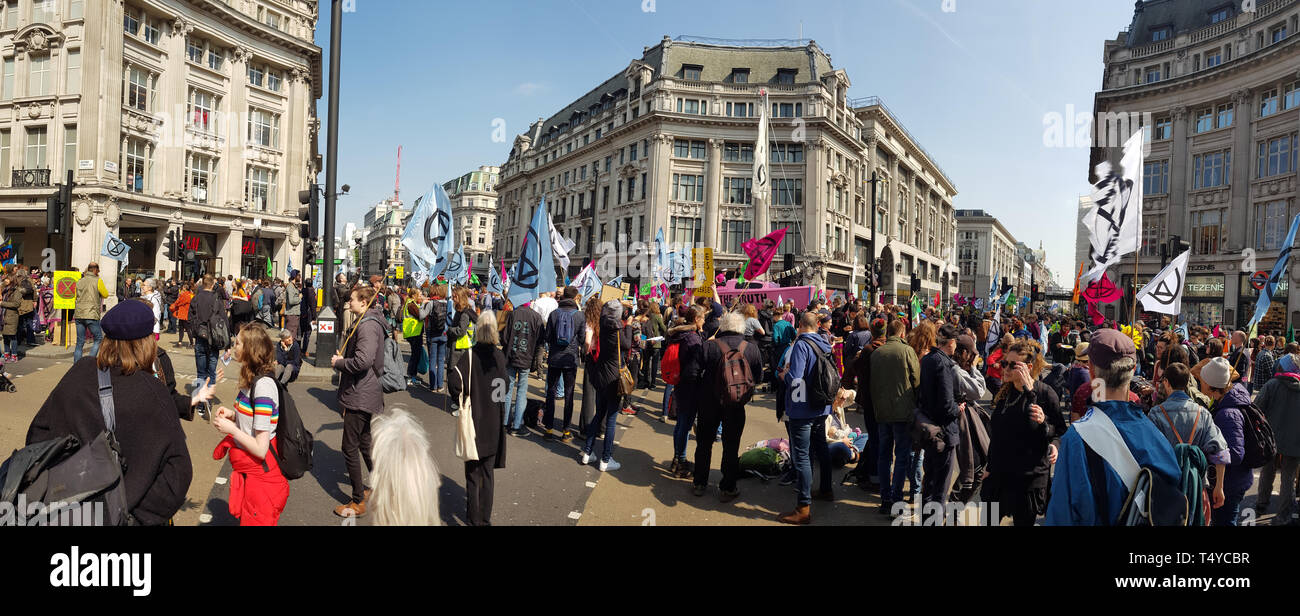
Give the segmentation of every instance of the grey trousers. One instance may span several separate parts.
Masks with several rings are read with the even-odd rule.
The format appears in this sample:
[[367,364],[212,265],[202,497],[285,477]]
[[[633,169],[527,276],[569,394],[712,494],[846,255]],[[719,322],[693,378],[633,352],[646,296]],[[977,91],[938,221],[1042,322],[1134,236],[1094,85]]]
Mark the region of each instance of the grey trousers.
[[1271,502],[1274,481],[1279,469],[1281,476],[1280,499],[1274,524],[1286,524],[1290,522],[1295,511],[1296,499],[1296,486],[1297,472],[1300,467],[1300,457],[1282,456],[1282,462],[1280,469],[1275,461],[1267,464],[1260,470],[1258,500],[1264,502]]

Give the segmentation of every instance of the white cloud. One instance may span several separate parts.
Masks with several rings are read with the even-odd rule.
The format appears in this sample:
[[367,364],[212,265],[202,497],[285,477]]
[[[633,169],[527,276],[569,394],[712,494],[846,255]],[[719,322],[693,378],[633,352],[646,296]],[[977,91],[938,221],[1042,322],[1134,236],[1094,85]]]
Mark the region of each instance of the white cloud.
[[524,96],[531,96],[545,89],[544,85],[538,83],[526,82],[516,86],[514,90],[514,94]]

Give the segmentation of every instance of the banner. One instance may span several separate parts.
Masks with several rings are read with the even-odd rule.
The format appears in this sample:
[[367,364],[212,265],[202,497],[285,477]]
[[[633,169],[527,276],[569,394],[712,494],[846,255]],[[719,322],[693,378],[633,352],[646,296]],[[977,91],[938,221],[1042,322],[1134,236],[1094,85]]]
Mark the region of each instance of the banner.
[[692,251],[692,257],[694,276],[693,287],[706,294],[715,284],[715,278],[713,252],[713,248],[694,248]]
[[1254,326],[1262,320],[1268,311],[1278,287],[1282,281],[1289,262],[1297,232],[1300,228],[1300,215],[1297,215],[1294,219],[1265,288],[1261,291],[1255,314],[1250,321],[1250,325]]
[[[810,287],[772,287],[749,289],[739,289],[732,287],[717,287],[716,292],[721,299],[733,298],[737,304],[754,304],[760,306],[771,300],[780,305],[785,301],[789,301],[793,303],[796,310],[805,310],[814,297],[815,289]],[[695,296],[701,294],[699,289],[686,289],[684,299],[688,301]],[[704,290],[703,294],[709,296],[713,295],[713,290]]]
[[82,273],[71,271],[56,271],[53,276],[52,283],[54,292],[53,297],[53,309],[58,310],[75,310],[76,288]]
[[[748,265],[743,274],[744,279],[755,279],[768,271],[782,241],[788,232],[788,227],[773,232],[761,239],[750,239],[742,244],[742,248],[750,260]],[[757,184],[754,192],[757,194]]]
[[580,300],[579,305],[584,304],[586,300],[600,292],[603,285],[595,270],[595,262],[594,260],[585,267],[573,280],[571,285],[578,290]]
[[522,248],[511,281],[508,298],[514,306],[521,306],[540,297],[541,293],[555,290],[555,272],[553,252],[550,245],[550,236],[547,224],[548,217],[544,198],[536,208],[532,220],[526,232]]
[[1190,249],[1177,257],[1136,294],[1136,299],[1141,302],[1144,309],[1149,312],[1174,315],[1181,315],[1181,305],[1189,258]]
[[1111,265],[1125,255],[1136,251],[1140,245],[1141,211],[1143,196],[1143,132],[1139,130],[1125,144],[1121,163],[1123,176],[1116,174],[1109,162],[1103,162],[1096,167],[1096,175],[1102,179],[1093,187],[1092,200],[1095,205],[1084,217],[1083,224],[1089,228],[1093,268],[1084,276],[1084,280],[1094,281]]
[[16,252],[11,241],[7,240],[0,244],[0,264],[5,265],[9,265],[16,264]]

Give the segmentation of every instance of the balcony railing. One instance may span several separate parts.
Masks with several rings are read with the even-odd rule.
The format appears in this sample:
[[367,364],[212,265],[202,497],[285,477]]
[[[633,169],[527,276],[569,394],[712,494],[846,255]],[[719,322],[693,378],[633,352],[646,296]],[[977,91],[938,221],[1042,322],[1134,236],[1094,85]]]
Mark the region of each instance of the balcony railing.
[[560,211],[553,216],[553,221],[558,223],[567,221],[567,211]]
[[16,187],[50,187],[51,169],[14,169],[12,172],[12,179],[11,186]]

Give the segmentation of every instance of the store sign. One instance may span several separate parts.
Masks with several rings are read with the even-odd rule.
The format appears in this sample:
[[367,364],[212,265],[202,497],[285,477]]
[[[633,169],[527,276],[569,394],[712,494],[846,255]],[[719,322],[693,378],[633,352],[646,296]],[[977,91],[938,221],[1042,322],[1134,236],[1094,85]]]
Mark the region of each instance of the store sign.
[[1217,276],[1188,276],[1185,284],[1184,295],[1188,297],[1198,297],[1217,298],[1222,299],[1225,294],[1225,284],[1223,276],[1219,275]]
[[78,169],[85,171],[93,171],[95,167],[95,162],[92,158],[92,160],[82,160],[78,161]]
[[1188,266],[1188,271],[1216,271],[1217,264],[1192,264]]

